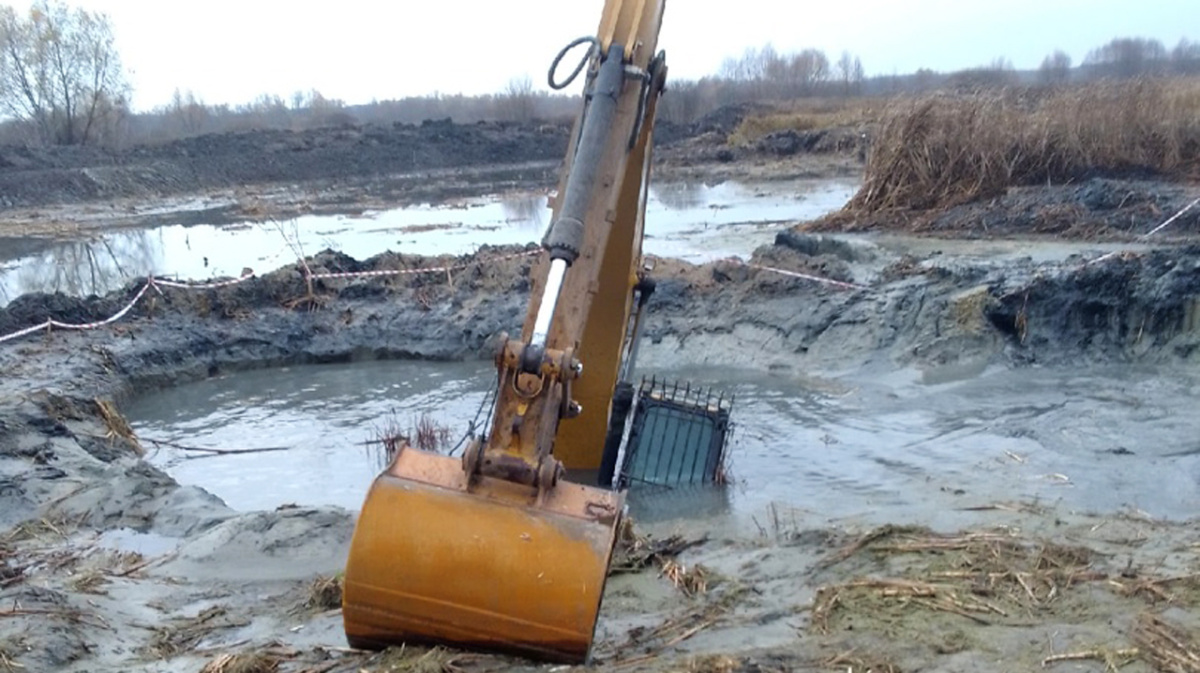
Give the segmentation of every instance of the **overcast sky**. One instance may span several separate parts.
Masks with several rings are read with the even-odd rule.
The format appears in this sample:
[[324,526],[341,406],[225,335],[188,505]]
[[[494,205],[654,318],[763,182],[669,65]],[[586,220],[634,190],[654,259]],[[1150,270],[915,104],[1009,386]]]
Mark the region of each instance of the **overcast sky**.
[[[543,89],[544,71],[558,48],[574,37],[595,32],[604,0],[345,0],[300,2],[275,0],[73,0],[80,5],[110,14],[121,54],[133,82],[135,108],[144,109],[167,103],[175,89],[190,90],[207,103],[245,103],[266,92],[287,98],[293,91],[314,89],[352,104],[435,92],[476,94],[500,91],[512,78],[528,74]],[[824,50],[833,61],[844,49],[860,57],[868,75],[912,72],[923,67],[947,71],[986,64],[1003,55],[1019,69],[1036,68],[1046,54],[1060,47],[1079,63],[1087,51],[1119,35],[1159,38],[1170,49],[1182,38],[1200,39],[1200,0],[727,0],[668,0],[660,47],[666,49],[672,78],[695,78],[716,72],[723,59],[769,42],[783,52],[812,46]]]

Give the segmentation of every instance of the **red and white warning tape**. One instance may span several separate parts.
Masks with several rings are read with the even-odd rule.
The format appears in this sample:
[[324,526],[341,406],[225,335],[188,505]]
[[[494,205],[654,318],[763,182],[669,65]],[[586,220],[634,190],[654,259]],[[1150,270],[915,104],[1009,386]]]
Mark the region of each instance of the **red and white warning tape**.
[[237,278],[224,281],[219,281],[199,283],[193,283],[173,281],[155,278],[151,281],[158,286],[185,289],[211,289],[231,286],[245,281],[254,277],[254,273],[247,273]]
[[[480,263],[482,263],[478,261],[464,264],[416,269],[380,270],[356,272],[327,272],[310,274],[311,279],[365,278],[430,273],[442,273],[465,269]],[[493,262],[536,255],[541,253],[541,249],[490,258],[482,261]]]
[[153,280],[145,284],[125,306],[112,316],[103,320],[90,323],[77,324],[67,323],[52,319],[48,319],[42,323],[0,337],[1,343],[43,330],[49,330],[53,328],[72,330],[91,330],[112,323],[124,317],[152,286]]
[[[189,283],[172,281],[150,277],[124,307],[106,319],[89,323],[75,324],[49,319],[41,323],[0,337],[0,343],[6,342],[41,331],[55,328],[80,331],[95,329],[115,322],[127,315],[151,287],[159,292],[159,287],[186,289],[212,289],[235,285],[253,278],[253,274],[247,274],[235,279],[203,283]],[[357,272],[333,272],[310,274],[309,278],[316,279],[365,278],[428,273],[446,273],[471,267],[479,264],[532,256],[541,254],[542,250],[532,250],[463,264],[415,269],[381,270]],[[813,275],[745,262],[736,258],[726,260],[749,268],[771,272],[846,289],[869,290],[868,286],[840,281]]]
[[[127,304],[113,315],[103,320],[90,323],[78,324],[67,323],[52,319],[43,322],[0,337],[2,343],[38,332],[55,328],[78,331],[95,329],[112,323],[124,317],[141,299],[149,289],[153,288],[161,294],[159,287],[186,289],[212,289],[232,286],[246,281],[254,277],[251,272],[238,278],[228,280],[202,283],[186,283],[149,277],[147,281]],[[307,274],[311,279],[370,277],[427,273],[445,273],[456,270],[465,269],[475,265],[541,254],[541,249],[513,254],[505,255],[463,264],[428,268],[338,273]]]
[[859,290],[870,290],[870,286],[836,280],[824,277],[792,271],[751,263],[745,262],[737,258],[732,258],[728,260],[746,267],[810,281],[844,289]]

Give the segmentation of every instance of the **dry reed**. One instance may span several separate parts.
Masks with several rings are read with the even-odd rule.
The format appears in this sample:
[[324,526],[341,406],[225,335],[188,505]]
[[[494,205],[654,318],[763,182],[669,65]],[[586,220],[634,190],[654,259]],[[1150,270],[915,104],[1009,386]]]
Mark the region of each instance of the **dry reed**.
[[1004,622],[1012,615],[1052,604],[1068,588],[1080,583],[1106,579],[1106,575],[1091,568],[1091,552],[1082,548],[1025,540],[1006,534],[986,532],[947,536],[908,527],[887,526],[871,531],[832,555],[817,567],[825,569],[863,553],[888,556],[907,555],[923,557],[928,561],[913,576],[897,578],[864,578],[821,587],[817,590],[812,609],[812,625],[821,632],[829,632],[834,614],[845,611],[918,608],[955,614],[981,624]]
[[1106,82],[1059,90],[1006,90],[965,96],[942,94],[899,100],[882,119],[868,159],[863,186],[842,213],[843,218],[889,211],[938,209],[1001,194],[1010,186],[1065,182],[1093,175],[1155,175],[1182,179],[1200,174],[1200,78],[1161,79],[1120,82]]
[[1180,628],[1167,622],[1159,616],[1148,614],[1141,614],[1134,625],[1132,636],[1142,657],[1153,664],[1156,669],[1165,673],[1200,673],[1200,645],[1193,634],[1187,633]]

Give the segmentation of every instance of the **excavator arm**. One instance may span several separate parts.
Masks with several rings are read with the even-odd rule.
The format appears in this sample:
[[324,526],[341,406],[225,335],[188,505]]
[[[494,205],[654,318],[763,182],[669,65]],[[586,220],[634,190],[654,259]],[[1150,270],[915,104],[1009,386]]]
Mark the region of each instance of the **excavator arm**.
[[631,353],[630,327],[635,295],[646,292],[638,279],[654,116],[666,74],[665,59],[656,51],[665,0],[607,0],[589,57],[587,83],[552,209],[552,218],[534,274],[535,282],[520,338],[504,339],[495,360],[499,376],[494,421],[486,437],[474,439],[458,460],[405,446],[371,487],[358,520],[345,575],[343,611],[346,636],[355,647],[379,647],[406,642],[423,642],[514,653],[572,663],[586,660],[591,645],[625,494],[566,481],[565,468],[596,470],[603,462],[612,396]]

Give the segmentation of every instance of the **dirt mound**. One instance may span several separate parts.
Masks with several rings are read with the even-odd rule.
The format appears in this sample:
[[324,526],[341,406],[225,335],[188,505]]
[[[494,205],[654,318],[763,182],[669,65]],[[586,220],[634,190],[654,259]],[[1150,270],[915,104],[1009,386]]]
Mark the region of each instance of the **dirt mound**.
[[1197,330],[1200,313],[1200,246],[1195,245],[1171,251],[1152,251],[1143,255],[1118,255],[1102,263],[1083,265],[1068,273],[1036,277],[1018,289],[1001,294],[985,311],[989,321],[1022,346],[1031,358],[1041,348],[1052,345],[1080,352],[1130,348],[1133,353],[1169,348],[1176,357],[1190,358],[1200,346]]
[[755,142],[753,147],[760,153],[784,157],[804,153],[828,154],[833,153],[857,153],[864,148],[867,140],[865,134],[853,128],[836,128],[805,130],[785,130],[769,133]]
[[105,319],[114,314],[133,296],[139,284],[133,284],[127,290],[104,297],[94,297],[82,298],[59,293],[33,293],[19,296],[0,310],[0,335],[9,333],[41,323],[48,319],[52,319],[71,324],[81,324]]
[[199,136],[153,146],[140,146],[114,151],[91,147],[0,147],[0,209],[128,196],[167,195],[220,187],[240,187],[253,184],[378,176],[448,168],[561,160],[566,150],[569,127],[561,124],[516,124],[492,122],[459,125],[445,119],[416,125],[395,124],[313,129],[304,131],[264,130]]

